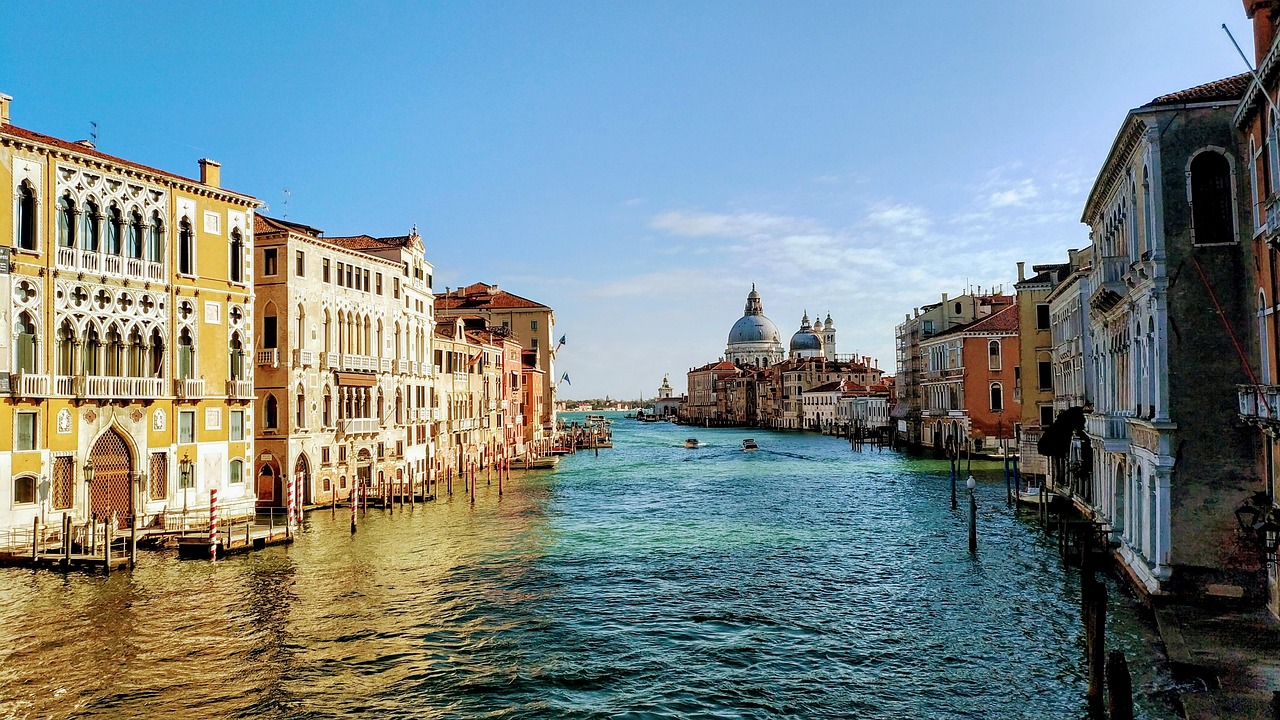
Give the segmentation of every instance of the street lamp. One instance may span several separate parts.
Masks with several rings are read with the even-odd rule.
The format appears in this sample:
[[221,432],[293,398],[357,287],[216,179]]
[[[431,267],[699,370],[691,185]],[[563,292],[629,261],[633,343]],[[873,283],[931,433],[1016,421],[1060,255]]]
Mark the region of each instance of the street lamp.
[[95,469],[93,461],[89,458],[83,467],[83,476],[86,484],[91,484],[94,478]]
[[180,485],[184,489],[191,487],[191,477],[193,469],[193,463],[185,452],[179,464]]

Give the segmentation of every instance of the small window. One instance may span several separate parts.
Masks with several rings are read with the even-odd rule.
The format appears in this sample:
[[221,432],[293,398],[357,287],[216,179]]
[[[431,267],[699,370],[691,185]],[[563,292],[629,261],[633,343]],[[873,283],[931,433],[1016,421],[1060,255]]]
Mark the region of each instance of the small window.
[[370,271],[367,269],[363,269],[363,292],[370,292]]
[[990,387],[990,407],[992,411],[1002,411],[1004,406],[1003,399],[1002,387],[1000,383],[992,383]]
[[330,261],[327,257],[322,260],[322,281],[326,283],[331,283],[331,270]]
[[1038,367],[1038,389],[1042,391],[1048,391],[1053,389],[1052,382],[1052,363],[1048,361],[1039,361],[1037,365]]
[[394,299],[398,299],[401,297],[400,280],[399,278],[393,278],[393,293]]
[[1002,367],[1000,341],[993,340],[988,343],[989,365],[989,370],[1000,370]]
[[239,459],[232,459],[229,464],[229,484],[238,484],[243,483],[243,460]]
[[264,276],[274,276],[278,274],[277,259],[277,249],[273,248],[269,248],[263,250],[263,272]]
[[37,226],[35,194],[30,185],[24,181],[19,187],[17,231],[18,232],[17,245],[20,249],[34,251],[36,247],[36,230]]
[[331,460],[330,457],[330,447],[326,446],[321,448],[321,460],[322,464],[329,464]]
[[189,219],[184,217],[179,224],[178,272],[187,275],[194,275],[194,236]]
[[959,315],[962,313],[963,307],[961,302],[956,302],[954,306],[955,310],[955,314]]
[[37,498],[36,487],[36,478],[28,475],[14,478],[13,483],[13,505],[28,504],[34,504]]
[[375,293],[379,295],[383,295],[383,277],[382,273],[377,273],[375,276]]
[[229,440],[234,441],[242,441],[244,438],[244,410],[231,410],[229,413]]
[[181,410],[179,413],[178,443],[195,443],[194,431],[195,423],[195,410]]
[[234,229],[231,234],[229,257],[230,280],[235,283],[239,283],[243,282],[244,276],[243,272],[244,264],[244,246],[241,235],[238,229]]
[[536,319],[530,321],[530,328],[533,332],[534,331],[538,330],[538,322]]
[[278,427],[278,403],[274,395],[268,395],[265,402],[264,422],[267,429],[274,430]]
[[1043,405],[1039,407],[1040,421],[1041,428],[1047,428],[1052,424],[1054,416],[1053,406]]
[[28,451],[37,449],[37,413],[33,411],[18,411],[15,418],[15,438],[14,451]]
[[295,252],[295,275],[300,278],[305,277],[305,255],[303,251],[300,250]]
[[1037,316],[1036,321],[1037,330],[1048,330],[1050,327],[1050,313],[1048,304],[1038,304],[1036,307]]

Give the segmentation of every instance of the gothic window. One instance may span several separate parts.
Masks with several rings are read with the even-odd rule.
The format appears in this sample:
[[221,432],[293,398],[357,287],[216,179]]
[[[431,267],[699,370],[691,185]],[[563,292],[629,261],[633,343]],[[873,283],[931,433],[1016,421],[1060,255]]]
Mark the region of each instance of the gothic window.
[[1000,382],[990,384],[990,407],[992,411],[1000,411],[1004,409],[1003,401],[1002,386]]
[[306,317],[304,305],[299,304],[297,308],[296,329],[296,333],[295,346],[299,348],[306,348],[306,343],[305,331]]
[[328,309],[324,310],[323,329],[323,349],[326,353],[331,351],[331,319]]
[[58,243],[60,247],[74,247],[76,226],[75,216],[76,214],[74,202],[69,194],[63,196],[59,202],[58,215]]
[[229,266],[231,281],[237,283],[243,282],[243,242],[239,229],[234,229],[231,234]]
[[69,320],[64,320],[58,329],[56,341],[56,352],[57,374],[63,376],[69,376],[73,374],[72,360],[73,356],[74,341],[76,334]]
[[306,422],[305,394],[303,386],[299,384],[296,391],[296,395],[295,426],[299,428],[306,428]]
[[194,237],[189,219],[184,217],[179,223],[178,258],[178,272],[182,274],[194,275]]
[[988,342],[989,370],[1000,370],[1002,367],[1000,341],[993,340]]
[[323,392],[322,407],[322,424],[326,427],[332,427],[332,397],[329,389],[326,385]]
[[129,222],[126,229],[124,245],[124,252],[127,257],[139,260],[142,256],[142,247],[141,240],[144,230],[144,223],[141,214],[136,211],[130,212]]
[[190,328],[184,328],[179,332],[178,347],[177,377],[183,379],[194,379],[195,363],[194,342]]
[[1195,157],[1190,166],[1193,242],[1198,245],[1234,242],[1232,211],[1230,167],[1227,159],[1217,152],[1202,152]]
[[124,374],[123,370],[124,342],[121,334],[117,326],[113,324],[108,329],[106,337],[105,375],[118,377]]
[[99,367],[101,344],[101,339],[96,327],[90,326],[85,335],[83,355],[83,369],[85,375],[95,376],[99,374]]
[[114,255],[120,255],[123,237],[124,221],[121,212],[117,206],[113,204],[109,209],[108,214],[108,219],[105,252]]
[[86,200],[83,205],[81,216],[81,248],[86,251],[97,252],[99,248],[100,219],[98,206],[92,201]]
[[263,319],[263,347],[269,349],[278,347],[277,336],[277,317],[274,305],[268,304]]
[[[164,261],[164,224],[158,212],[153,212],[147,231],[146,259],[151,262],[160,263]],[[190,268],[187,274],[194,274],[193,241],[189,223],[186,228],[187,232],[186,241],[188,245],[188,261]]]
[[31,317],[27,312],[22,312],[17,319],[17,336],[15,340],[15,368],[16,372],[31,373],[37,372],[37,349],[35,325]]
[[36,226],[37,228],[35,194],[29,183],[24,181],[19,187],[18,194],[18,211],[17,226],[18,232],[17,247],[24,250],[36,250]]
[[244,379],[245,374],[245,354],[239,333],[233,333],[229,347],[229,376],[231,380],[239,380]]
[[150,347],[151,358],[150,361],[150,376],[157,378],[163,377],[164,371],[165,344],[159,329],[154,329],[151,334]]
[[274,430],[278,428],[278,403],[274,395],[268,394],[265,401],[264,418],[265,427],[269,430]]
[[129,348],[128,377],[146,377],[147,361],[146,349],[142,334],[138,328],[134,328],[129,334]]
[[1266,314],[1266,299],[1264,294],[1260,292],[1258,300],[1258,335],[1259,339],[1261,380],[1262,384],[1271,384],[1271,371],[1269,359],[1270,349],[1268,335],[1268,324]]
[[395,424],[403,424],[403,398],[399,390],[397,390],[395,400]]

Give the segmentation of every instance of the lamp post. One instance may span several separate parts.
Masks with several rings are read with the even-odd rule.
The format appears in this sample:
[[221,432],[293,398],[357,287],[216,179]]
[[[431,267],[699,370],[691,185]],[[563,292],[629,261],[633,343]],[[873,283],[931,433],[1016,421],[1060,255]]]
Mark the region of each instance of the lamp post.
[[95,470],[93,461],[90,459],[85,462],[83,469],[83,474],[84,482],[88,485],[92,484],[94,477]]
[[975,489],[976,485],[975,478],[970,474],[965,482],[969,492],[969,548],[970,554],[976,554],[977,550],[977,542],[976,521],[977,509]]

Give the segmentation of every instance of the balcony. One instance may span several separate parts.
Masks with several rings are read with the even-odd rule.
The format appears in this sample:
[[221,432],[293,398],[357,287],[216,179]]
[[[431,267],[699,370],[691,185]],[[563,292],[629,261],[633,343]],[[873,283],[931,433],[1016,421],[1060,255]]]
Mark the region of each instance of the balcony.
[[379,372],[384,373],[389,373],[392,371],[393,361],[389,358],[380,358],[379,361]]
[[315,352],[310,350],[298,349],[293,350],[293,364],[297,367],[312,367],[315,363]]
[[378,365],[377,359],[369,356],[352,354],[343,354],[341,357],[341,369],[345,371],[362,371],[371,372],[376,371]]
[[278,348],[259,349],[256,353],[256,364],[265,366],[278,367],[279,361],[279,352]]
[[167,280],[164,264],[145,260],[83,250],[77,248],[59,247],[56,254],[56,266],[61,269],[97,274],[147,282],[159,282],[164,284]]
[[341,432],[345,435],[377,433],[381,428],[380,424],[377,418],[348,418],[340,421]]
[[164,396],[165,381],[161,378],[114,377],[107,376],[76,376],[76,385],[82,384],[83,392],[75,394],[93,398],[120,399],[155,399]]
[[1270,239],[1280,231],[1280,195],[1276,195],[1266,202],[1265,207],[1265,224],[1266,236]]
[[19,372],[11,376],[11,392],[14,398],[40,398],[49,396],[51,385],[50,375]]
[[1238,407],[1240,416],[1247,421],[1258,423],[1275,424],[1280,420],[1280,386],[1268,385],[1238,385]]
[[174,381],[174,397],[182,399],[199,399],[204,397],[205,391],[205,383],[204,379],[196,379],[176,378]]
[[322,352],[320,355],[320,367],[323,369],[338,369],[341,365],[341,357],[339,353],[333,352]]
[[408,375],[410,371],[410,361],[401,359],[396,361],[396,372],[401,375]]
[[229,399],[246,400],[250,400],[255,398],[253,382],[249,380],[228,380],[226,383],[226,393]]
[[1086,415],[1086,432],[1090,435],[1105,441],[1129,441],[1129,431],[1126,417],[1118,414],[1103,414],[1096,413]]

